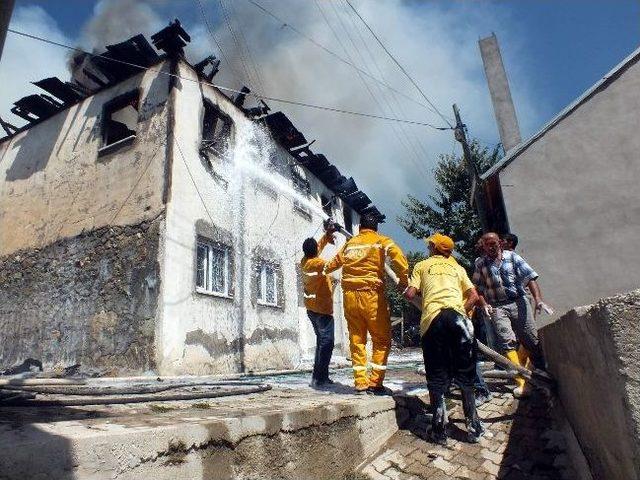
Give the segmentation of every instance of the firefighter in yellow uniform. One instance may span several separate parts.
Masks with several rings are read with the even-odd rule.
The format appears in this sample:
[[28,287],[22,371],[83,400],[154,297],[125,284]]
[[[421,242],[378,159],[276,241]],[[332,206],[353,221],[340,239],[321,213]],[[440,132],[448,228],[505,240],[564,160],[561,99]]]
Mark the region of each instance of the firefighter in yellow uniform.
[[[406,257],[390,238],[377,233],[378,222],[376,217],[365,215],[361,217],[359,233],[347,241],[335,257],[325,266],[324,273],[329,273],[342,267],[342,276],[341,285],[343,290],[344,310],[349,332],[350,348],[356,392],[385,393],[383,385],[387,361],[391,345],[391,329],[389,308],[384,294],[385,261],[388,257],[392,269],[400,279],[399,287],[401,291],[407,287],[408,263]],[[367,360],[366,345],[368,332],[372,339],[371,375],[367,374]]]
[[300,263],[303,279],[304,301],[308,316],[316,336],[316,345],[313,371],[312,375],[311,386],[315,388],[319,388],[333,384],[329,377],[329,366],[334,346],[334,330],[332,285],[329,276],[323,273],[326,262],[318,256],[328,243],[334,244],[333,231],[330,227],[318,243],[314,238],[307,238],[303,243],[304,256]]

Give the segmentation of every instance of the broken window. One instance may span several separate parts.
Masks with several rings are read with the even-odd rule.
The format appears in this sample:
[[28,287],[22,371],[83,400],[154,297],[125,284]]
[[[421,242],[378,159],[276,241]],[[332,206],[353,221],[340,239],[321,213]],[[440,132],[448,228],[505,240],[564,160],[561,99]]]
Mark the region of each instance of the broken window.
[[197,244],[196,287],[197,291],[225,296],[230,296],[230,247],[216,242],[200,239]]
[[[291,175],[293,186],[296,192],[298,192],[302,198],[309,199],[311,192],[310,182],[306,179],[301,171],[303,168],[297,165],[291,165]],[[308,205],[307,205],[298,199],[294,199],[294,209],[309,219],[312,219],[312,213]]]
[[325,214],[329,217],[333,217],[332,206],[332,199],[328,199],[325,195],[321,195],[320,198],[322,208]]
[[344,221],[345,225],[344,226],[347,231],[352,234],[353,232],[352,224],[353,224],[352,212],[350,206],[345,202],[343,202],[343,211]]
[[103,108],[102,139],[102,148],[124,143],[134,139],[136,134],[138,118],[139,96],[139,92],[136,90],[117,97],[106,103]]
[[231,145],[232,123],[231,119],[223,113],[209,101],[205,99],[204,104],[204,115],[202,125],[202,140],[200,148],[201,154],[209,158],[210,153],[221,159],[226,158],[229,149]]
[[256,277],[257,297],[258,303],[273,306],[278,306],[277,270],[275,264],[263,260],[258,263],[256,271],[257,279]]

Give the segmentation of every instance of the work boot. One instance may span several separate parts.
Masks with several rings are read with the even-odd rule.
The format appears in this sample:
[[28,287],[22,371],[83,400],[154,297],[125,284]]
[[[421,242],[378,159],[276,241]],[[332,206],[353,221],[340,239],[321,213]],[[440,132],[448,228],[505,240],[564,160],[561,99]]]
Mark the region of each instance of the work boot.
[[393,391],[387,387],[381,385],[379,386],[370,386],[367,390],[367,392],[373,395],[382,396],[389,396],[393,395]]
[[432,419],[431,428],[428,434],[429,439],[435,444],[446,446],[447,442],[447,435],[446,430],[447,418],[445,400],[443,394],[437,394],[431,393],[430,395],[432,411]]
[[354,389],[355,396],[356,395],[366,395],[368,392],[368,387],[362,387],[356,386]]
[[[524,377],[520,375],[516,375],[514,379],[516,383],[516,387],[513,391],[514,398],[524,398],[529,395],[528,389],[525,389],[525,384],[526,382]],[[521,365],[519,359],[518,354],[516,350],[509,350],[505,352],[505,356],[513,363],[517,365]]]
[[476,407],[478,407],[490,401],[492,397],[491,391],[486,393],[482,392],[483,393],[477,393],[475,396],[475,403]]
[[467,429],[467,440],[471,443],[478,443],[485,431],[477,414],[476,405],[476,399],[474,393],[473,387],[464,387],[462,390],[462,400],[465,417],[465,421]]

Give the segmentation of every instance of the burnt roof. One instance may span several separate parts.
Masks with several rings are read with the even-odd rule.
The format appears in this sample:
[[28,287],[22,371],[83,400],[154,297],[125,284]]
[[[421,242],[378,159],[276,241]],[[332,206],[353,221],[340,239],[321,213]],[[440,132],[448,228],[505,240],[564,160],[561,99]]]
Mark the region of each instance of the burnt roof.
[[[165,57],[159,55],[143,35],[138,34],[123,42],[106,46],[105,51],[99,54],[82,53],[74,57],[74,78],[70,81],[63,81],[56,77],[50,77],[32,83],[48,93],[29,95],[15,102],[11,112],[28,121],[27,125],[12,132],[11,136],[102,90],[118,83],[157,63]],[[360,214],[374,214],[382,223],[385,218],[371,202],[368,196],[358,188],[353,178],[347,178],[322,154],[312,152],[306,138],[283,112],[267,113],[269,107],[262,102],[263,106],[245,111],[255,110],[255,115],[265,115],[258,119],[270,129],[274,139],[290,152],[300,163]],[[168,56],[181,55],[190,37],[177,19],[159,32],[151,36],[154,46]],[[209,81],[217,73],[220,61],[211,55],[193,67],[199,75]],[[211,72],[207,74],[203,71],[210,64]]]

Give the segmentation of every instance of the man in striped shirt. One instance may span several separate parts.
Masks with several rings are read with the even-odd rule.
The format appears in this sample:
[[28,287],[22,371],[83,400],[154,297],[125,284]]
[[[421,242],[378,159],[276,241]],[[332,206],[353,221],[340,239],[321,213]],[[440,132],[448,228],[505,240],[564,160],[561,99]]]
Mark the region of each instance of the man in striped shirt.
[[[534,316],[526,296],[525,287],[529,288],[533,297],[536,311],[541,310],[543,303],[540,289],[536,281],[539,276],[521,256],[512,251],[502,249],[500,239],[496,233],[487,233],[482,238],[484,249],[484,255],[476,260],[475,269],[472,280],[488,309],[497,339],[497,348],[513,363],[520,364],[517,352],[518,343],[522,344],[530,354],[533,365],[537,368],[545,369],[545,364],[537,333]],[[514,397],[524,396],[525,378],[516,377],[517,387],[514,391]]]

